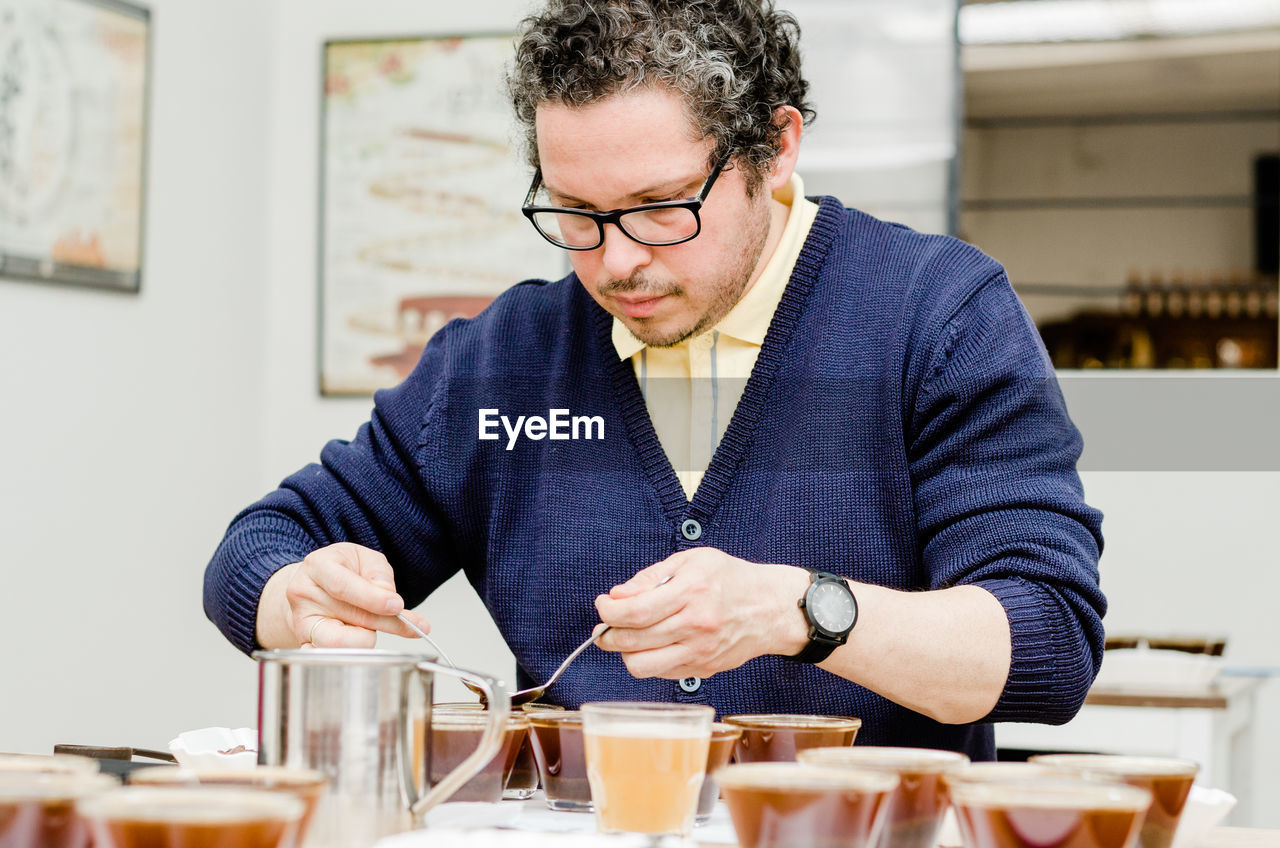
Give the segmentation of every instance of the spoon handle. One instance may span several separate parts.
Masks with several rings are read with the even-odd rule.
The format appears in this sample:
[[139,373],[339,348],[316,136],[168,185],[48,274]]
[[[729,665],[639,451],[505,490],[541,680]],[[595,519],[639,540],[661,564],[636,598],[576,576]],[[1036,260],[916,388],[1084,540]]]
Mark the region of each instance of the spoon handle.
[[543,689],[547,688],[558,679],[568,666],[574,660],[600,637],[612,627],[607,625],[598,632],[593,631],[592,635],[575,649],[560,665],[543,685]]
[[452,667],[456,668],[456,666],[448,656],[429,635],[414,624],[404,613],[399,613],[398,618],[404,623],[419,637],[427,641],[430,646],[436,651],[439,657],[446,664]]

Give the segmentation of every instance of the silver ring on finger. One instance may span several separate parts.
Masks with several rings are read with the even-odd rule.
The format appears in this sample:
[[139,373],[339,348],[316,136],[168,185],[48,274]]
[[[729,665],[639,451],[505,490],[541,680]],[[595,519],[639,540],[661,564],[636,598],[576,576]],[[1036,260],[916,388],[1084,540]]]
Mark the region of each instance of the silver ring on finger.
[[327,617],[319,617],[310,627],[308,634],[307,642],[313,645],[315,644],[314,636],[319,625],[329,620]]

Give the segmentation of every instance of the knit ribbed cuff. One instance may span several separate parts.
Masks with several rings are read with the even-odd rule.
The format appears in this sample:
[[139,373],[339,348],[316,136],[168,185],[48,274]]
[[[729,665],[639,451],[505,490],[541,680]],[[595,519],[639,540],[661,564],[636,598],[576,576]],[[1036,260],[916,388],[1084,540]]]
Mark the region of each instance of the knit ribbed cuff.
[[214,583],[218,597],[214,619],[226,637],[239,649],[247,654],[259,648],[256,638],[256,620],[261,596],[268,579],[282,567],[301,560],[317,546],[296,524],[279,516],[259,514],[251,517],[252,527],[233,527],[215,557],[215,563],[224,578]]
[[979,581],[975,583],[993,594],[1004,607],[1010,623],[1012,657],[1009,675],[998,703],[984,721],[1018,721],[1062,724],[1070,720],[1080,708],[1095,676],[1091,652],[1079,624],[1071,617],[1069,608],[1048,589],[1022,579],[1009,578]]

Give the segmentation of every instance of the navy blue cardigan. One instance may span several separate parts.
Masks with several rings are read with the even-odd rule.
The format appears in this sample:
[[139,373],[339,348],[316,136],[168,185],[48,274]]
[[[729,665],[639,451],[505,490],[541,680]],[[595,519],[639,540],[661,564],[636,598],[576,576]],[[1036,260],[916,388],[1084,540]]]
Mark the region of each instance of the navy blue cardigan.
[[[611,319],[574,278],[516,284],[475,320],[453,322],[432,339],[415,371],[398,387],[378,393],[371,419],[350,442],[330,441],[320,458],[235,518],[206,572],[205,611],[237,647],[252,650],[257,600],[270,574],[321,546],[348,540],[383,551],[395,569],[398,590],[412,607],[461,568],[486,604],[517,660],[520,685],[541,682],[597,621],[592,598],[679,549],[706,544],[751,561],[827,569],[860,581],[919,591],[975,583],[996,595],[1011,623],[1013,660],[1006,688],[987,720],[1064,722],[1079,709],[1101,659],[1105,601],[1099,589],[1100,514],[1085,504],[1075,466],[1081,447],[1039,337],[997,263],[960,241],[878,221],[825,197],[738,407],[695,497],[688,502],[657,438],[629,361],[620,361],[610,340]],[[668,680],[632,678],[616,654],[588,650],[548,695],[568,707],[603,698],[711,703],[719,713],[792,712],[861,716],[859,743],[951,748],[989,759],[994,751],[991,725],[944,726],[825,671],[767,655],[709,679],[692,695]],[[484,440],[478,438],[480,409],[496,409],[511,419],[558,409],[603,420],[603,439]],[[690,517],[704,529],[693,542],[678,529]]]

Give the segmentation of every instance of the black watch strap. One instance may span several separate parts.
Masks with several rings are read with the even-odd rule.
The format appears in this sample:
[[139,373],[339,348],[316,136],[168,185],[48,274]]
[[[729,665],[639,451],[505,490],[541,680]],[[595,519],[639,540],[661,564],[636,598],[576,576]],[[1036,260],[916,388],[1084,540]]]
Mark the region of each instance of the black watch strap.
[[834,640],[828,640],[821,636],[813,636],[803,650],[796,654],[789,657],[792,661],[811,664],[823,661],[842,643]]

